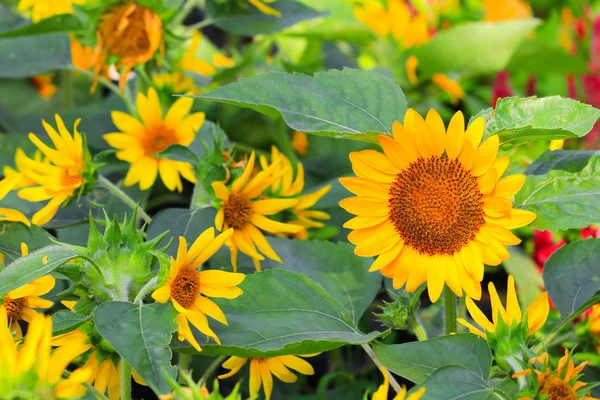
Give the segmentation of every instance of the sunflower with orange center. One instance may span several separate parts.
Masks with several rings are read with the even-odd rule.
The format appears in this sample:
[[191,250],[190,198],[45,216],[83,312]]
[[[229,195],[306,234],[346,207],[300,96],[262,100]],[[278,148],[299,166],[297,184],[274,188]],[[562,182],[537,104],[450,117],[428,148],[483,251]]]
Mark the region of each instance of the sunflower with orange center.
[[159,50],[163,39],[163,31],[162,20],[155,12],[133,1],[124,1],[116,4],[107,9],[101,16],[96,32],[97,44],[94,52],[96,56],[94,62],[94,82],[90,91],[94,92],[97,85],[98,77],[109,57],[118,59],[117,67],[122,69],[119,84],[120,89],[123,90],[129,73],[136,65],[145,63],[152,59]]
[[433,303],[438,299],[445,284],[459,297],[465,292],[469,297],[480,299],[485,264],[494,266],[509,258],[506,246],[519,244],[520,240],[509,230],[530,224],[536,215],[526,210],[513,209],[511,198],[524,185],[525,175],[514,175],[500,179],[508,167],[508,157],[497,158],[499,143],[498,135],[492,135],[482,141],[484,130],[484,118],[476,118],[465,131],[464,115],[457,111],[446,129],[442,120],[436,110],[430,110],[425,120],[410,108],[406,113],[403,125],[397,122],[393,124],[393,137],[381,134],[378,139],[384,153],[372,150],[350,153],[350,159],[357,178],[340,178],[341,185],[358,196],[342,200],[340,206],[356,216],[343,225],[352,230],[347,239],[356,246],[354,254],[365,257],[378,256],[370,269],[393,279],[393,287],[398,288],[405,286],[407,291],[413,292],[426,281],[430,298]]
[[[599,399],[583,395],[577,394],[588,384],[579,380],[582,371],[588,363],[587,361],[576,366],[571,358],[569,351],[565,348],[565,355],[559,361],[556,369],[552,370],[550,366],[550,358],[547,352],[529,360],[532,368],[515,373],[512,377],[516,378],[528,375],[535,374],[537,379],[537,392],[535,397],[521,397],[520,400],[535,400],[539,399],[554,400],[599,400]],[[541,364],[539,371],[532,366],[537,363]]]
[[176,319],[178,326],[178,340],[186,340],[193,345],[198,352],[201,348],[190,329],[189,322],[193,325],[202,333],[220,343],[219,339],[209,326],[207,316],[227,325],[227,319],[217,304],[207,297],[234,299],[244,293],[237,286],[243,282],[246,275],[216,270],[196,271],[200,266],[222,247],[226,240],[233,234],[233,230],[229,229],[215,237],[213,228],[209,228],[200,235],[188,250],[186,239],[180,236],[178,251],[176,259],[171,258],[170,263],[169,278],[151,295],[157,302],[164,303],[170,300],[179,314]]
[[233,234],[227,244],[231,251],[231,260],[234,270],[237,271],[237,254],[238,250],[252,258],[257,272],[261,269],[260,262],[265,256],[275,261],[282,262],[266,239],[261,230],[275,234],[289,233],[294,234],[304,230],[304,226],[280,222],[266,217],[294,207],[298,204],[298,199],[263,198],[264,192],[274,184],[280,177],[282,167],[281,162],[275,162],[268,167],[251,178],[255,164],[255,155],[253,151],[241,176],[235,180],[229,188],[221,181],[211,183],[216,196],[221,202],[215,221],[216,228],[221,231],[233,228]]
[[195,184],[196,179],[193,167],[190,163],[162,158],[157,155],[173,145],[189,146],[195,138],[196,133],[204,123],[205,114],[201,112],[189,114],[193,103],[193,98],[181,97],[169,109],[164,117],[158,94],[154,88],[150,88],[147,96],[138,92],[136,105],[141,121],[131,115],[118,111],[113,111],[111,115],[114,123],[121,132],[110,133],[103,136],[107,143],[118,150],[116,154],[117,158],[132,164],[124,180],[125,186],[131,186],[139,182],[140,189],[145,190],[150,188],[154,183],[158,175],[169,190],[182,192],[183,188],[181,177]]
[[[17,338],[22,337],[22,333],[19,325],[19,321],[31,322],[38,313],[33,309],[48,308],[53,306],[54,302],[39,297],[51,291],[55,285],[55,278],[50,275],[46,275],[30,282],[18,288],[0,296],[0,310],[5,310],[9,321],[11,325],[11,330],[17,332]],[[21,243],[21,255],[25,257],[28,253],[28,247],[25,243]]]

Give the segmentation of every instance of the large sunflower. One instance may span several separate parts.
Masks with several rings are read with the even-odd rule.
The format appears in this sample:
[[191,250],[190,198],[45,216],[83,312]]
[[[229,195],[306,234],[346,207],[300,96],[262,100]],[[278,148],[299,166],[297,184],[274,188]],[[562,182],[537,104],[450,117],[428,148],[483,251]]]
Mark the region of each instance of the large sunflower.
[[372,150],[350,153],[350,159],[357,178],[340,178],[341,185],[358,196],[342,200],[340,206],[356,216],[343,226],[352,230],[347,239],[356,246],[354,254],[366,257],[378,256],[369,271],[380,270],[384,276],[392,278],[395,289],[404,286],[411,293],[426,281],[431,301],[438,300],[445,283],[458,297],[464,293],[479,300],[485,264],[498,265],[510,256],[505,246],[519,244],[520,240],[508,230],[530,224],[535,218],[535,214],[524,210],[513,209],[510,198],[523,186],[525,175],[515,175],[500,179],[508,167],[509,161],[507,157],[496,158],[499,146],[499,136],[493,135],[482,142],[484,118],[475,119],[466,131],[462,112],[456,112],[447,129],[436,110],[430,110],[425,120],[410,108],[406,113],[403,126],[396,121],[393,126],[393,136],[379,135],[379,142],[385,153]]
[[130,163],[131,166],[125,178],[124,185],[129,186],[139,183],[141,190],[149,189],[154,183],[158,174],[168,190],[181,192],[183,188],[180,176],[195,184],[196,179],[193,167],[190,163],[157,157],[157,153],[161,152],[173,145],[189,146],[195,138],[196,133],[204,123],[205,117],[204,112],[190,113],[193,102],[193,98],[181,97],[170,108],[164,117],[158,95],[154,88],[150,88],[147,97],[143,93],[138,93],[136,106],[141,121],[125,113],[118,111],[113,111],[111,115],[114,123],[121,132],[105,134],[103,137],[110,145],[118,150],[116,154],[117,158]]
[[177,318],[179,340],[186,340],[192,344],[196,350],[201,351],[201,347],[196,340],[189,326],[189,321],[200,331],[220,344],[220,340],[209,326],[207,315],[222,323],[227,325],[227,319],[218,305],[207,297],[234,299],[243,293],[241,289],[237,287],[245,278],[244,274],[234,273],[216,270],[196,271],[201,265],[223,246],[233,233],[232,228],[214,237],[214,228],[209,228],[200,235],[188,250],[186,239],[180,236],[177,258],[171,259],[168,279],[151,296],[158,302],[165,303],[170,299],[179,314]]
[[215,225],[219,231],[233,228],[234,232],[230,240],[226,243],[231,251],[231,260],[234,270],[237,271],[237,255],[238,249],[253,259],[256,269],[260,270],[260,260],[264,259],[263,255],[278,262],[282,262],[278,255],[273,250],[260,229],[272,233],[296,233],[304,229],[302,226],[275,221],[266,217],[298,205],[298,199],[262,199],[263,192],[279,179],[281,164],[276,162],[250,179],[255,163],[255,154],[253,151],[241,176],[234,181],[230,189],[221,181],[213,182],[212,186],[218,199],[222,201],[215,219]]
[[495,332],[499,320],[501,320],[510,327],[514,324],[520,324],[525,318],[527,321],[528,335],[532,335],[542,328],[547,319],[550,309],[549,304],[549,300],[547,292],[541,293],[528,307],[524,313],[521,312],[516,292],[514,278],[510,274],[508,278],[506,308],[502,305],[494,284],[490,282],[488,288],[490,296],[492,309],[492,323],[469,297],[466,301],[467,308],[471,317],[483,330],[479,329],[464,319],[460,318],[457,321],[468,328],[470,332],[486,338],[486,332]]

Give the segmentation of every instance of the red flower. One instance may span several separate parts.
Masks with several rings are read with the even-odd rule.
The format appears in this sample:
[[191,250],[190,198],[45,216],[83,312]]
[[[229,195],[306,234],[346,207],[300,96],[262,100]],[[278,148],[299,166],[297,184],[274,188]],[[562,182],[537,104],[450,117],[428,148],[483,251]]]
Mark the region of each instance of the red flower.
[[566,240],[562,239],[560,241],[556,242],[553,236],[553,233],[549,231],[541,231],[535,230],[533,238],[534,252],[533,257],[536,264],[538,268],[541,272],[545,263],[552,254],[559,248],[566,244]]

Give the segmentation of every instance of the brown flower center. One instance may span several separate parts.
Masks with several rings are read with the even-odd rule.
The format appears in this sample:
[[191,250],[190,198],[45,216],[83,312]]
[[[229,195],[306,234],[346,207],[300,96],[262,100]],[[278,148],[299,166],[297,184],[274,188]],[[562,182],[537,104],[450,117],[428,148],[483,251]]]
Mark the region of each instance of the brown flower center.
[[171,284],[171,296],[182,306],[187,309],[190,309],[198,296],[200,285],[200,281],[197,271],[189,267],[185,267],[180,269],[177,275]]
[[134,57],[144,55],[150,48],[150,40],[146,28],[145,14],[151,11],[135,3],[127,2],[113,7],[105,14],[101,17],[101,21],[98,27],[98,32],[105,44],[105,47],[110,54],[120,57]]
[[147,128],[144,136],[142,140],[142,144],[145,154],[150,155],[150,154],[159,153],[163,151],[172,145],[177,143],[177,136],[175,130],[162,124],[157,124]]
[[548,400],[577,400],[578,398],[576,392],[572,389],[568,383],[557,377],[552,375],[548,375],[544,380],[541,386],[538,391],[538,394],[543,395],[549,395]]
[[224,220],[227,225],[228,226],[238,230],[243,229],[249,221],[252,214],[252,202],[248,197],[240,193],[232,193],[227,201],[223,203]]
[[7,312],[8,319],[14,321],[20,320],[22,316],[27,303],[25,298],[12,299],[5,297],[3,301],[4,306]]
[[70,167],[72,168],[66,168],[63,170],[63,174],[61,178],[61,185],[66,187],[75,186],[79,186],[83,183],[83,179],[80,172],[80,168]]
[[474,239],[477,232],[483,223],[483,196],[479,190],[477,178],[464,169],[458,160],[450,160],[445,157],[432,157],[428,159],[420,158],[398,174],[389,191],[389,216],[399,234],[406,244],[411,246],[421,254],[431,255],[451,255],[459,251],[468,243]]

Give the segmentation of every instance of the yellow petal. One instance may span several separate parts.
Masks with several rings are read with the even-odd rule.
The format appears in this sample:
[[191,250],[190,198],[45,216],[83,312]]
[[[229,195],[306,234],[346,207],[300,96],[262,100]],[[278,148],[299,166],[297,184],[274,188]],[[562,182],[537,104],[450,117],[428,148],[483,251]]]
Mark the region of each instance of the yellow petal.
[[456,112],[450,122],[447,130],[446,141],[446,152],[450,160],[453,160],[457,158],[462,148],[464,140],[464,128],[465,126],[464,117],[461,111]]
[[498,153],[499,147],[499,136],[495,134],[486,139],[479,147],[476,151],[475,162],[472,171],[471,171],[474,176],[478,176],[482,175],[489,170],[494,162]]

